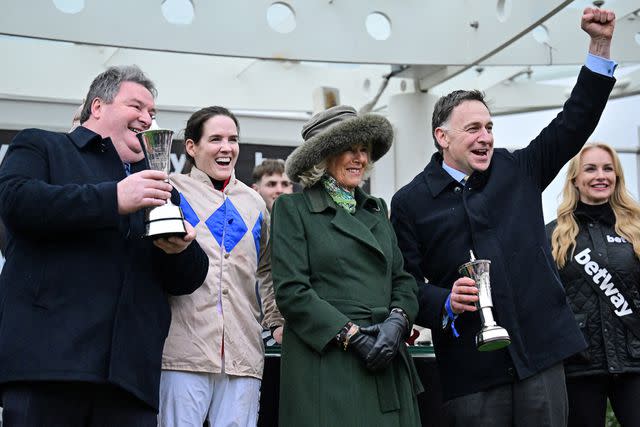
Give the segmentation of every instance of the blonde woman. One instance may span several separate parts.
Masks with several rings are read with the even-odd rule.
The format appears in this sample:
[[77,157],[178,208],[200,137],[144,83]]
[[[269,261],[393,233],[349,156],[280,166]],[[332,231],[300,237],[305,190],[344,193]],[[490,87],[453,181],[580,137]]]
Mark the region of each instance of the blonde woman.
[[551,242],[552,250],[571,307],[589,345],[587,349],[565,361],[569,402],[569,426],[605,426],[606,398],[610,399],[615,415],[623,426],[640,426],[640,407],[637,400],[640,394],[640,206],[626,190],[622,168],[616,152],[609,145],[599,143],[586,146],[570,161],[557,219],[546,227]]

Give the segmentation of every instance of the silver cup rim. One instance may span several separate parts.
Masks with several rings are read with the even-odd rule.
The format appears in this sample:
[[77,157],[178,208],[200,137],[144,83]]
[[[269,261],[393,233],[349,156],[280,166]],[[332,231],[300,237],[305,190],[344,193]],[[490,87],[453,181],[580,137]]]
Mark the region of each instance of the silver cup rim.
[[473,265],[482,263],[486,263],[491,264],[491,262],[490,260],[480,259],[476,259],[478,260],[470,261],[468,262],[463,264],[458,268],[458,272],[461,273],[467,269],[467,267]]

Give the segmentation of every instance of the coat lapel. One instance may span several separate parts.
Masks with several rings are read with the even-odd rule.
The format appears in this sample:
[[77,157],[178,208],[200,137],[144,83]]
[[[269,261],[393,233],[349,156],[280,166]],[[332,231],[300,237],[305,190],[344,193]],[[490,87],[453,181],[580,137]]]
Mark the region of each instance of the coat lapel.
[[375,205],[374,210],[380,211],[374,199],[364,196],[362,206],[360,206],[360,200],[358,200],[358,208],[356,214],[357,218],[347,212],[343,209],[337,207],[331,200],[329,195],[319,186],[315,186],[305,191],[310,212],[319,213],[328,209],[333,210],[334,216],[331,222],[334,227],[342,233],[370,247],[384,257],[384,254],[378,242],[371,231],[380,220],[377,215],[367,209],[372,203]]
[[355,217],[365,225],[371,231],[380,221],[380,213],[381,209],[378,201],[359,188],[356,188],[356,192],[355,196],[358,208],[356,212]]

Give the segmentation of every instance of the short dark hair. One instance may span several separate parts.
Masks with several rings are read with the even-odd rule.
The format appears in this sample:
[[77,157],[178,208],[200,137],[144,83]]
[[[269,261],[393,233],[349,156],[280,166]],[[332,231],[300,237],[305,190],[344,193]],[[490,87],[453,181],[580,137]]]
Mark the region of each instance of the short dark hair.
[[[224,107],[220,106],[210,106],[201,109],[192,114],[188,120],[184,132],[184,138],[185,144],[188,139],[190,139],[197,145],[202,135],[204,123],[211,118],[219,115],[226,116],[232,119],[236,126],[238,133],[240,132],[240,126],[237,118],[231,111]],[[185,150],[186,158],[194,165],[195,161],[191,155]]]
[[255,166],[252,174],[253,182],[256,183],[261,180],[264,175],[270,176],[275,174],[282,175],[285,173],[285,164],[284,160],[280,159],[272,159],[268,158],[263,160],[261,164]]
[[450,119],[453,109],[465,101],[477,101],[482,102],[488,110],[489,108],[485,99],[485,94],[478,90],[457,90],[441,97],[435,104],[432,119],[432,134],[435,146],[440,153],[442,149],[436,140],[435,133],[436,128],[440,127]]
[[91,84],[83,105],[80,116],[80,124],[85,122],[91,117],[91,105],[94,99],[99,98],[108,103],[112,103],[119,90],[121,83],[127,81],[140,84],[150,91],[154,99],[157,95],[157,91],[154,84],[137,65],[130,65],[128,66],[113,66],[109,68],[94,79]]

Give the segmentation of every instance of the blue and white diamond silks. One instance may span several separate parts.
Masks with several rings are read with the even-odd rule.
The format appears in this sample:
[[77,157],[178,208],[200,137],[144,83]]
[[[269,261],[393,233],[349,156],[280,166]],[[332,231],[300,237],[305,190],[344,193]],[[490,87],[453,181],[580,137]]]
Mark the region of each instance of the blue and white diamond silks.
[[260,247],[261,231],[263,216],[261,211],[259,215],[259,216],[252,230],[252,234],[254,239],[256,249],[256,253],[259,261],[260,251]]
[[205,222],[211,233],[221,247],[222,245],[226,252],[231,252],[235,246],[239,243],[248,230],[248,228],[237,210],[228,197],[224,202]]
[[200,220],[194,210],[190,205],[182,193],[180,193],[180,206],[183,212],[185,218],[191,225],[194,229]]

